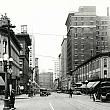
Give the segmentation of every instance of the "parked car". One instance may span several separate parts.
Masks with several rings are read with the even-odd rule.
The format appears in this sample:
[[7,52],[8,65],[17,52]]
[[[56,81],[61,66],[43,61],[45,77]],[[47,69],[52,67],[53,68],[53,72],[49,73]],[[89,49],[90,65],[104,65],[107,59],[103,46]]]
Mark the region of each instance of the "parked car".
[[93,95],[93,101],[96,101],[97,99],[101,101],[102,102],[106,101],[110,101],[110,81],[103,81],[105,82],[101,82],[99,87],[95,93]]

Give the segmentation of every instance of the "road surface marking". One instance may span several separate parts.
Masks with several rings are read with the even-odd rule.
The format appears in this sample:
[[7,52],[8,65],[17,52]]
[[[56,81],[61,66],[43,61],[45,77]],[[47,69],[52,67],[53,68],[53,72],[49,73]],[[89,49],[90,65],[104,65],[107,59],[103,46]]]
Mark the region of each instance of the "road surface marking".
[[51,103],[49,101],[49,104],[52,110],[54,110],[54,109]]

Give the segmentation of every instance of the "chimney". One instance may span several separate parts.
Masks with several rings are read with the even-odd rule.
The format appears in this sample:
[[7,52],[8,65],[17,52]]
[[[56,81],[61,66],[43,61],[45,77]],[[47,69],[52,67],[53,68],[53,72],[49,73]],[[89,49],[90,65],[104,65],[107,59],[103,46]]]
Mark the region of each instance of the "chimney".
[[107,7],[107,15],[109,18],[109,7]]

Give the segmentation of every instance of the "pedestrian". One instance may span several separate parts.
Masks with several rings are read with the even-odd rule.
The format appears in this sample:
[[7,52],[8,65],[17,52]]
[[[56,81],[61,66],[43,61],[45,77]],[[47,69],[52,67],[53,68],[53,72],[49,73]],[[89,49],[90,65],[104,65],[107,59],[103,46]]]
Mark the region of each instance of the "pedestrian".
[[15,96],[14,89],[11,90],[10,99],[10,104],[11,110],[14,110],[16,108],[14,107],[15,101]]
[[71,88],[69,90],[69,98],[73,98],[72,97],[73,92]]

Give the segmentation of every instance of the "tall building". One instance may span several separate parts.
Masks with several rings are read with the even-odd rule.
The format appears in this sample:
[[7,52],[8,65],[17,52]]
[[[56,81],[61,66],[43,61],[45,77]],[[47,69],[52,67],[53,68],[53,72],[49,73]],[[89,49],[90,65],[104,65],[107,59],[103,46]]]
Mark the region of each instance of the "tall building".
[[67,38],[64,38],[61,45],[61,76],[60,74],[61,78],[61,81],[62,89],[65,89],[63,90],[67,89],[67,82],[68,84],[67,77]]
[[49,89],[53,89],[53,72],[48,72],[44,73],[40,73],[39,76],[39,83],[40,87]]
[[[29,46],[31,46],[31,41],[30,36],[27,32],[26,34],[27,30],[22,31],[24,30],[22,30],[21,33],[17,34],[16,35],[16,36],[19,41],[22,48],[22,50],[20,52],[20,57],[18,58],[20,58],[19,62],[20,66],[20,87],[22,91],[22,92],[26,92],[27,90],[27,86],[29,85],[27,85],[29,81],[31,74],[32,73],[28,70],[30,70],[29,67]],[[27,29],[28,28],[24,28],[22,29]]]
[[106,52],[110,51],[110,43],[109,45],[110,40],[109,35],[110,37],[109,26],[110,28],[109,21],[110,21],[109,16],[97,16],[96,13],[96,7],[94,6],[83,6],[79,7],[79,12],[73,12],[69,13],[67,19],[66,23],[67,29],[67,71],[70,72],[70,71],[75,69],[76,67],[84,62],[88,59],[102,52]]
[[53,78],[54,76],[53,80],[58,79],[60,76],[60,69],[59,60],[60,59],[54,61],[54,73]]
[[32,44],[30,47],[29,58],[29,67],[33,69],[33,76],[31,77],[33,77],[32,80],[33,81],[34,81],[35,75],[35,40],[34,36],[30,35],[32,36],[30,36]]

